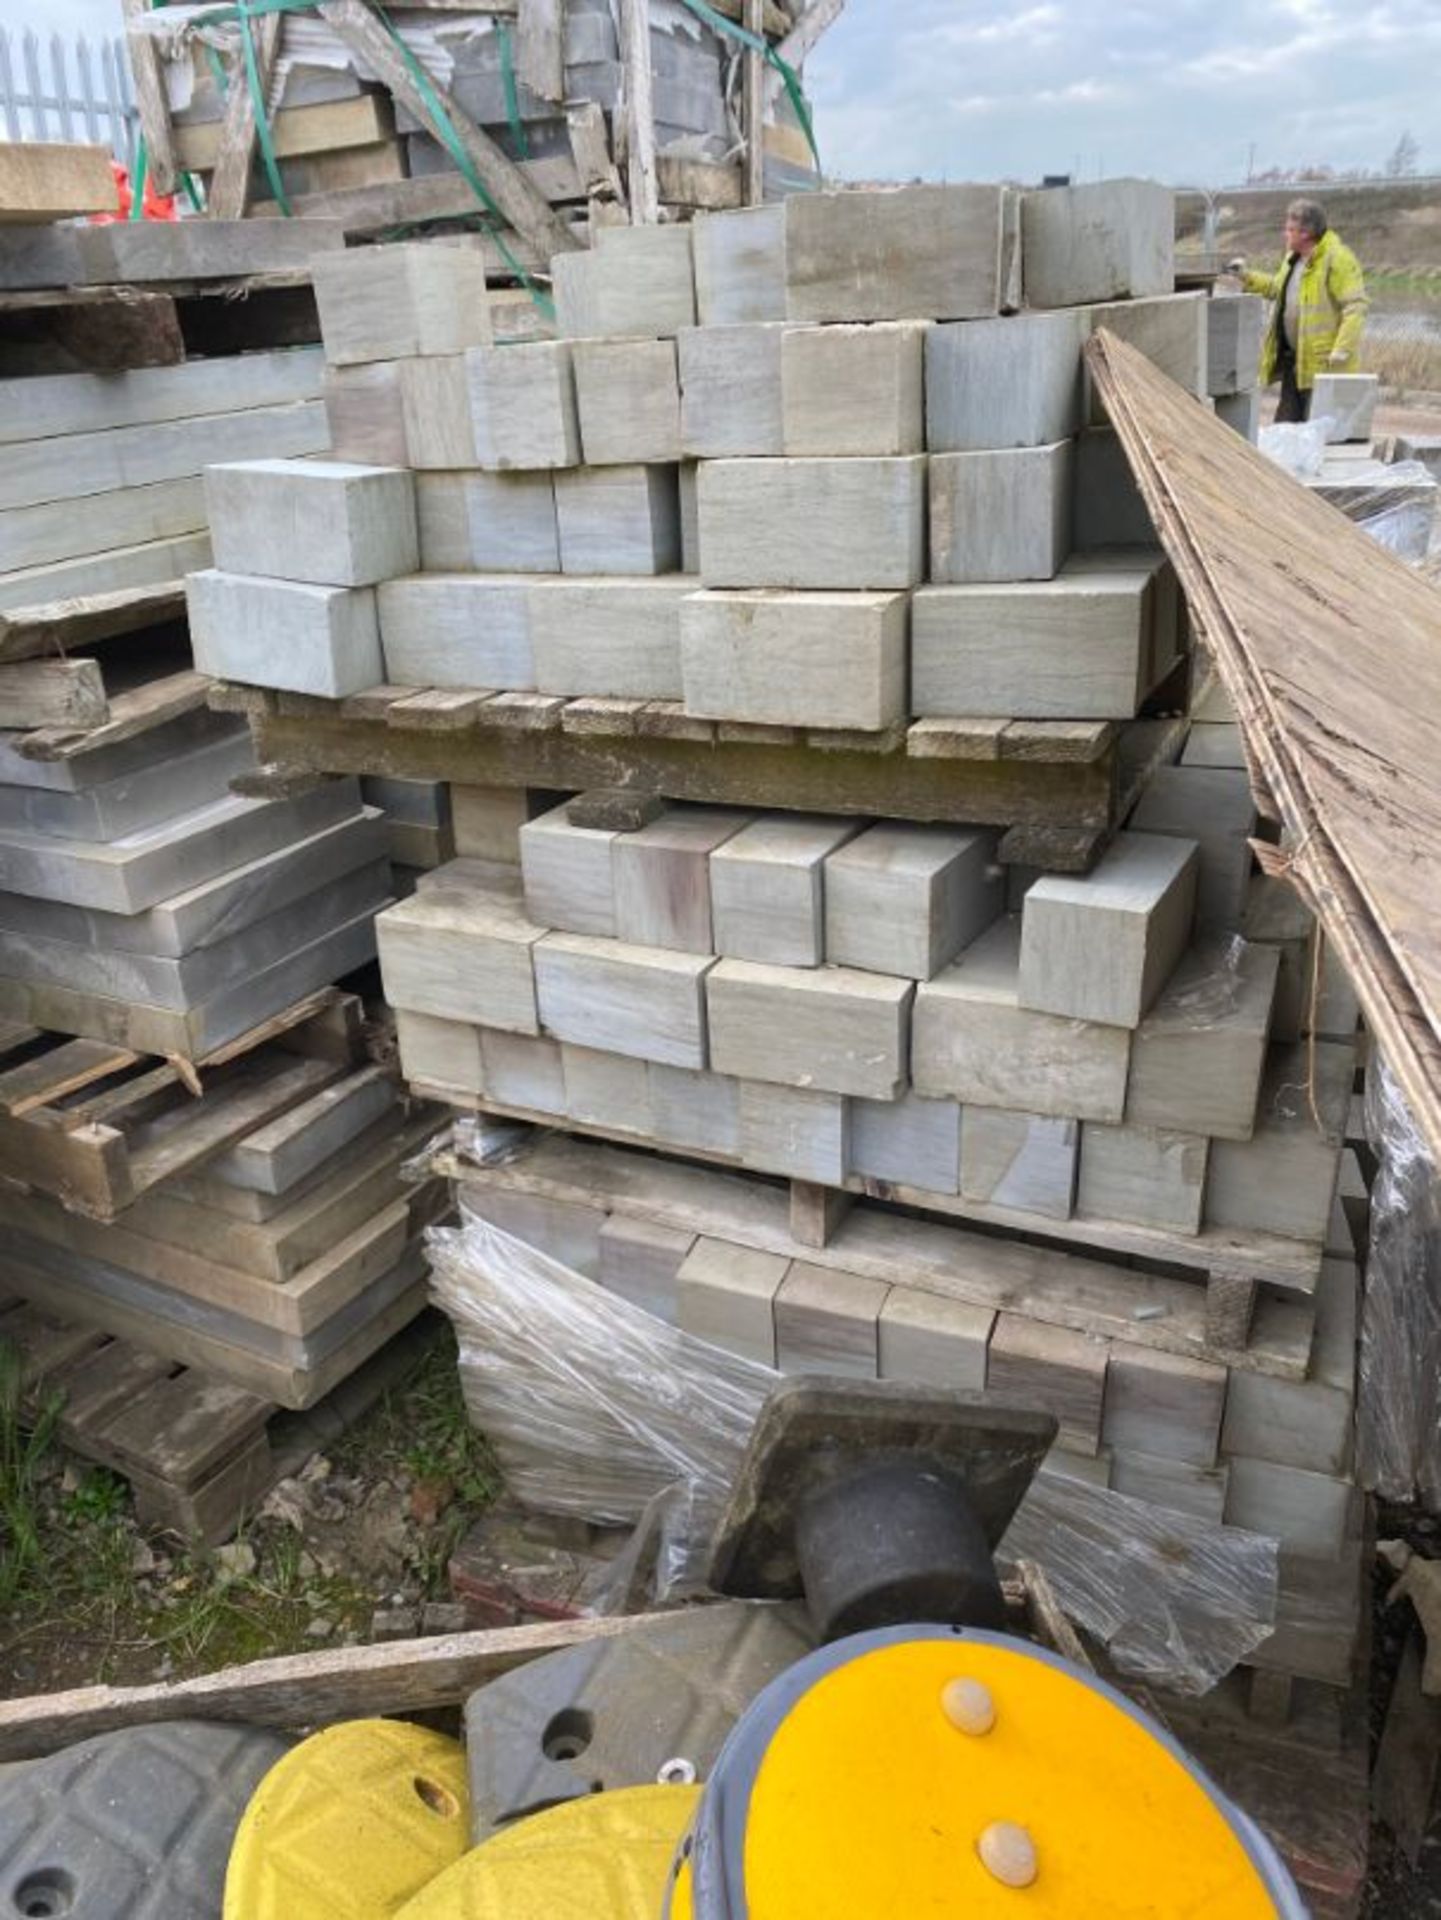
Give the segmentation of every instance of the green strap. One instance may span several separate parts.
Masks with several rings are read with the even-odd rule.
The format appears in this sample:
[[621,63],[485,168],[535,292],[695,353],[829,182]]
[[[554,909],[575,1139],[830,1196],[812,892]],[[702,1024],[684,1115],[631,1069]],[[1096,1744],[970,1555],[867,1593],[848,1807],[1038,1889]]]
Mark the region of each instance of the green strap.
[[128,221],[139,221],[143,216],[143,202],[148,166],[148,149],[143,131],[137,138],[136,155],[131,184],[132,196],[130,209],[127,217]]
[[256,12],[271,8],[258,8],[249,0],[235,0],[235,10],[241,26],[241,43],[247,81],[251,97],[257,138],[264,167],[274,200],[285,217],[293,217],[293,211],[283,183],[265,104],[253,36],[252,19]]
[[500,62],[508,121],[518,157],[525,160],[531,156],[527,131],[520,115],[518,93],[511,34],[504,20],[497,20],[496,29],[499,39]]
[[799,76],[793,67],[778,54],[765,39],[719,14],[704,0],[681,0],[689,11],[719,34],[732,39],[761,55],[767,64],[780,74],[819,173],[823,170],[810,111]]
[[215,49],[208,44],[204,44],[203,49],[208,67],[222,103],[228,95],[229,83],[224,65]]

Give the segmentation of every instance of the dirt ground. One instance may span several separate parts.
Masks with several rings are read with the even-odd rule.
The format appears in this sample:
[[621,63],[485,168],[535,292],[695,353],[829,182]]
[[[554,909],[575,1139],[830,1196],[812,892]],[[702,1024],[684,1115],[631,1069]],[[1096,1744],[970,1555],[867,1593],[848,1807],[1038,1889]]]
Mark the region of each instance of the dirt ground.
[[468,1426],[460,1399],[453,1336],[437,1319],[433,1341],[413,1376],[301,1472],[277,1485],[235,1541],[209,1551],[137,1524],[128,1486],[120,1477],[47,1446],[30,1462],[0,1410],[0,1698],[102,1682],[131,1683],[178,1678],[261,1656],[370,1641],[376,1611],[397,1612],[415,1631],[452,1629],[457,1620],[435,1611],[451,1600],[446,1567],[457,1540],[496,1495],[498,1480],[483,1441]]

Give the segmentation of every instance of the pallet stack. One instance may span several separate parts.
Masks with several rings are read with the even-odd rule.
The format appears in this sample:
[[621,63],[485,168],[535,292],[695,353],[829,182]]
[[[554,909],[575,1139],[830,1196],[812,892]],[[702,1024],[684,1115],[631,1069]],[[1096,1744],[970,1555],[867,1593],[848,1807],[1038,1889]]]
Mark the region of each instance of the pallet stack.
[[[264,753],[395,777],[448,776],[456,857],[378,921],[382,970],[411,1087],[459,1107],[545,1123],[533,1152],[470,1182],[469,1203],[679,1326],[771,1365],[950,1382],[1053,1408],[1062,1424],[1058,1465],[1138,1501],[1281,1542],[1280,1624],[1255,1667],[1346,1684],[1360,1627],[1361,1502],[1350,1480],[1357,1270],[1336,1186],[1354,1076],[1355,999],[1322,965],[1308,917],[1277,882],[1251,870],[1256,819],[1236,724],[1196,657],[1178,587],[1083,373],[1082,342],[1098,326],[1132,339],[1204,405],[1214,385],[1248,398],[1253,303],[1173,293],[1171,195],[1140,182],[1022,195],[976,186],[817,195],[681,227],[608,231],[593,252],[555,262],[562,339],[498,348],[435,331],[459,308],[452,260],[346,262],[357,281],[325,340],[331,358],[393,367],[408,468],[265,463],[211,475],[216,569],[191,583],[205,658],[256,716]],[[254,572],[301,503],[333,532],[322,589]],[[1057,811],[1025,824],[1042,773]]]

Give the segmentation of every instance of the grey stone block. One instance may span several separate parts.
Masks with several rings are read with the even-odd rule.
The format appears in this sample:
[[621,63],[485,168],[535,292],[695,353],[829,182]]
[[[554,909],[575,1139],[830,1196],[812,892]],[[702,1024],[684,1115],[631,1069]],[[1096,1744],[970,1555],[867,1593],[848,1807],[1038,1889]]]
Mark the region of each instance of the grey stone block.
[[965,319],[996,314],[1001,301],[1002,187],[918,185],[892,188],[796,194],[784,201],[787,315],[792,321],[835,322],[911,319]]
[[581,459],[571,347],[564,341],[539,341],[473,349],[465,356],[469,402],[476,458],[481,467],[502,471],[563,468],[577,465]]
[[774,324],[745,324],[689,328],[677,337],[681,406],[681,445],[690,458],[753,457],[776,456],[783,452],[781,343],[786,329]]
[[331,455],[336,460],[360,464],[402,467],[408,463],[400,391],[400,362],[389,361],[324,369],[323,388]]
[[459,1188],[463,1221],[473,1217],[485,1220],[564,1267],[595,1281],[599,1279],[601,1264],[600,1234],[608,1216],[603,1208],[514,1191],[495,1190],[462,1184]]
[[619,938],[639,944],[707,954],[714,952],[709,857],[750,823],[751,816],[737,811],[703,807],[671,808],[641,830],[617,835],[612,846],[616,928]]
[[790,1264],[785,1257],[701,1237],[688,1254],[677,1275],[677,1321],[682,1330],[725,1350],[774,1369],[776,1362],[774,1300]]
[[680,633],[681,608],[695,585],[688,576],[561,578],[533,582],[528,596],[538,690],[553,694],[644,699],[680,699],[682,692]]
[[1050,581],[923,587],[912,598],[912,711],[919,716],[975,716],[1088,719],[1131,718],[1150,687],[1154,656],[1155,604],[1160,569],[1154,559],[1140,559],[1100,570],[1071,561]]
[[1195,840],[1198,847],[1197,917],[1199,926],[1227,930],[1239,929],[1245,913],[1252,863],[1249,839],[1257,830],[1257,814],[1246,773],[1236,770],[1163,765],[1155,771],[1131,815],[1129,825],[1137,830]]
[[205,497],[216,567],[231,573],[266,575],[316,584],[362,586],[416,570],[419,557],[413,482],[409,472],[329,461],[276,459],[211,466],[205,474]]
[[417,470],[458,470],[475,467],[478,463],[471,417],[465,355],[459,354],[415,356],[397,363],[406,441],[406,464]]
[[933,454],[930,461],[930,534],[931,580],[943,583],[1051,580],[1066,558],[1070,543],[1073,449],[1070,439],[1046,446],[1017,449]]
[[571,348],[581,441],[585,462],[592,467],[677,462],[681,455],[681,410],[675,341],[666,340],[579,340]]
[[1080,1125],[1079,1121],[973,1104],[962,1108],[960,1144],[960,1192],[964,1198],[981,1204],[1063,1220],[1071,1218],[1076,1190]]
[[336,698],[376,685],[385,678],[374,590],[306,584],[208,569],[188,576],[186,593],[192,647],[197,668],[218,678]]
[[698,315],[701,325],[708,328],[783,320],[786,316],[785,267],[785,216],[783,204],[776,204],[713,214],[699,213],[691,225]]
[[715,962],[709,957],[568,934],[551,934],[537,944],[535,964],[536,990],[541,1024],[553,1037],[569,1043],[697,1070],[708,1066],[705,977]]
[[737,1081],[723,1074],[670,1067],[648,1062],[650,1123],[657,1141],[680,1150],[692,1149],[739,1157],[740,1147],[739,1090]]
[[782,814],[760,817],[713,851],[710,862],[712,924],[716,952],[730,957],[779,965],[818,966],[824,957],[823,874],[825,857],[855,834],[859,823],[815,816]]
[[955,1101],[925,1099],[911,1093],[892,1101],[856,1099],[851,1102],[851,1171],[871,1179],[948,1194],[958,1192],[962,1111]]
[[556,255],[551,264],[559,333],[566,338],[664,338],[696,323],[695,291],[690,228],[686,225],[600,227],[592,251]]
[[887,1100],[896,1097],[906,1085],[911,982],[843,968],[793,969],[727,959],[717,962],[707,980],[712,1062],[717,1071],[784,1086]]
[[491,316],[483,253],[468,247],[417,242],[343,251],[315,258],[311,269],[327,360],[332,366],[397,359],[415,355],[456,353],[492,341]]
[[987,1390],[998,1399],[1051,1412],[1060,1424],[1059,1443],[1072,1451],[1094,1456],[1098,1450],[1108,1354],[1107,1342],[1063,1328],[1002,1312],[997,1318],[989,1346]]
[[1215,411],[1217,418],[1233,428],[1253,445],[1258,442],[1260,426],[1260,392],[1254,389],[1215,397]]
[[1279,955],[1274,949],[1249,942],[1206,942],[1182,958],[1171,979],[1134,1035],[1126,1110],[1127,1124],[1184,1131],[1226,1140],[1249,1141],[1253,1130],[1277,986]]
[[587,1047],[564,1044],[560,1048],[565,1091],[565,1112],[574,1121],[624,1132],[648,1133],[648,1095],[647,1062],[638,1059]]
[[421,567],[428,572],[552,573],[560,569],[560,553],[556,498],[550,472],[422,472],[414,478]]
[[[1207,308],[1211,304],[1203,293],[1168,293],[1096,305],[1090,309],[1090,331],[1104,328],[1139,351],[1186,392],[1202,397],[1207,391]],[[1092,425],[1103,424],[1107,417],[1097,392],[1089,384],[1087,414]]]
[[1229,1459],[1229,1478],[1225,1509],[1225,1524],[1277,1539],[1284,1548],[1305,1555],[1338,1557],[1344,1547],[1354,1492],[1349,1480],[1235,1455]]
[[773,724],[877,731],[906,717],[908,600],[902,592],[800,592],[760,589],[696,592],[680,604],[681,687],[687,712],[703,717]]
[[376,593],[385,670],[379,677],[395,686],[522,690],[536,686],[525,583],[515,576],[457,573],[424,573],[382,583]]
[[958,1098],[966,1105],[1015,1109],[1037,1114],[1120,1123],[1124,1109],[1130,1036],[1126,1029],[1033,1012],[1019,1004],[1020,918],[1009,915],[982,934],[949,969],[916,989],[911,1064],[915,1092],[929,1096]]
[[927,329],[924,323],[904,322],[865,326],[788,327],[782,335],[781,354],[784,453],[790,456],[880,456],[919,453],[925,450],[924,345]]
[[1077,1210],[1080,1215],[1104,1222],[1119,1222],[1192,1234],[1200,1229],[1209,1145],[1206,1136],[1126,1126],[1113,1127],[1087,1123],[1082,1130]]
[[1305,1380],[1284,1380],[1236,1369],[1227,1388],[1222,1444],[1225,1452],[1333,1475],[1346,1475],[1352,1468],[1354,1441],[1353,1423],[1357,1362],[1358,1279],[1354,1259],[1324,1258],[1316,1292],[1316,1325],[1309,1369]]
[[1102,1441],[1114,1448],[1202,1468],[1215,1466],[1227,1393],[1228,1369],[1222,1365],[1117,1341],[1111,1346],[1102,1429]]
[[519,831],[528,818],[527,796],[523,789],[462,784],[454,784],[449,787],[451,819],[457,854],[516,865],[520,862]]
[[926,444],[933,453],[1045,446],[1070,437],[1080,425],[1082,404],[1081,350],[1085,332],[1084,315],[1073,312],[1037,312],[932,327],[925,338]]
[[678,1273],[698,1236],[660,1223],[611,1215],[601,1230],[601,1284],[613,1293],[672,1325],[678,1317]]
[[564,804],[520,826],[519,853],[527,910],[535,922],[556,930],[605,938],[617,935],[612,854],[616,833],[571,825]]
[[1181,764],[1186,767],[1244,769],[1246,765],[1243,737],[1239,725],[1232,723],[1196,723],[1192,727],[1181,757]]
[[1256,388],[1267,306],[1263,297],[1252,295],[1213,296],[1206,303],[1207,335],[1207,392],[1216,398],[1240,396]]
[[1004,909],[1002,874],[995,862],[996,838],[992,830],[882,822],[855,837],[827,858],[825,869],[826,959],[832,964],[928,981]]
[[556,1042],[546,1037],[506,1033],[487,1029],[479,1035],[485,1094],[497,1103],[560,1116],[566,1112],[566,1094],[562,1050]]
[[1088,876],[1046,875],[1028,891],[1023,909],[1019,1002],[1032,1010],[1134,1028],[1156,998],[1190,940],[1194,917],[1197,862],[1195,844],[1162,836],[1121,832]]
[[850,1104],[843,1095],[743,1079],[739,1086],[739,1123],[741,1162],[747,1168],[828,1185],[840,1185],[846,1177],[850,1159]]
[[899,458],[724,460],[703,463],[698,479],[702,578],[708,587],[763,587],[860,590],[910,587],[924,577],[925,458],[911,455]]
[[1119,178],[1086,185],[1041,190],[1024,195],[1021,212],[1023,272],[1027,305],[1048,308],[1170,293],[1174,284],[1174,194],[1170,189],[1145,180]]
[[1273,1048],[1262,1086],[1254,1133],[1246,1142],[1215,1141],[1204,1212],[1207,1225],[1247,1232],[1267,1232],[1321,1244],[1325,1238],[1335,1189],[1354,1073],[1355,1048],[1346,1044],[1320,1042],[1312,1049],[1302,1046]]
[[790,1267],[774,1298],[778,1366],[782,1372],[817,1373],[872,1379],[879,1377],[878,1320],[889,1290],[886,1283],[833,1268],[819,1268],[797,1260]]
[[878,1324],[880,1377],[958,1391],[979,1392],[985,1389],[989,1339],[996,1316],[991,1311],[898,1285],[891,1288],[882,1307]]
[[1087,428],[1078,437],[1074,467],[1074,500],[1073,535],[1076,549],[1156,547],[1158,535],[1117,435],[1110,428]]
[[483,1066],[481,1028],[465,1023],[395,1008],[396,1036],[401,1072],[407,1083],[439,1087],[479,1097],[489,1091]]
[[680,567],[682,558],[678,469],[671,465],[614,467],[598,470],[579,468],[554,474],[555,503],[558,516],[561,570],[568,574],[636,575],[669,573]]
[[1220,1527],[1225,1515],[1229,1467],[1204,1467],[1136,1451],[1117,1449],[1112,1453],[1111,1486],[1113,1491],[1157,1509],[1184,1514]]
[[393,1007],[526,1035],[539,1032],[532,953],[546,931],[527,920],[517,887],[442,883],[413,894],[377,917],[376,934],[386,997]]

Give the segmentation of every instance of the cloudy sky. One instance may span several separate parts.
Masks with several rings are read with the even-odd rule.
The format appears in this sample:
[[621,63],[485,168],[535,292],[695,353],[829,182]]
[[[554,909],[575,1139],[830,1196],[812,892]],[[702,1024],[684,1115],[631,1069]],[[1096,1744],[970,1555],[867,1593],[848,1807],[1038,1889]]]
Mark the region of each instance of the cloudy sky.
[[[1441,173],[1441,0],[1039,0],[852,0],[813,58],[807,72],[825,167],[842,178],[1038,178],[1045,172],[1149,174],[1174,183],[1234,184],[1243,179],[1253,153],[1257,170],[1319,162],[1341,168],[1379,168],[1406,130],[1420,144],[1422,168]],[[119,0],[0,0],[0,24],[103,33],[119,28]]]
[[1047,172],[1149,174],[1174,183],[1235,184],[1244,179],[1253,147],[1257,171],[1321,161],[1337,168],[1380,168],[1405,130],[1420,144],[1422,169],[1441,172],[1441,2],[1432,0],[1077,0],[848,0],[846,11],[821,44],[806,70],[826,171],[848,178],[1037,178]]

